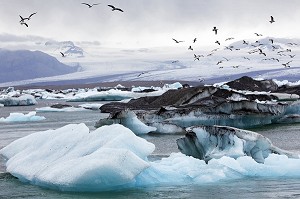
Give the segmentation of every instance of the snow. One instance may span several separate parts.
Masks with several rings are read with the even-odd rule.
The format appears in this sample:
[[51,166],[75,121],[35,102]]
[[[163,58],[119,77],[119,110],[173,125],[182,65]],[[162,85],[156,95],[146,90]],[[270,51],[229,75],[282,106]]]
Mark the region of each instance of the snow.
[[44,120],[47,119],[43,116],[36,116],[36,112],[33,111],[26,114],[20,113],[10,113],[10,115],[8,117],[4,118],[5,117],[0,118],[0,123],[3,122],[32,122]]
[[56,190],[69,191],[93,192],[154,185],[168,185],[199,184],[214,183],[248,177],[288,177],[292,178],[296,177],[300,177],[300,160],[287,158],[287,156],[282,155],[270,154],[265,160],[265,164],[260,164],[254,161],[251,157],[245,156],[236,159],[228,157],[222,157],[219,159],[213,159],[206,164],[203,160],[196,159],[181,153],[173,153],[168,157],[152,162],[146,159],[154,150],[155,146],[143,139],[137,136],[127,128],[117,124],[109,126],[104,126],[92,132],[83,124],[71,124],[58,129],[35,133],[17,140],[0,150],[0,152],[7,160],[7,171],[22,181]]
[[[57,76],[39,78],[20,81],[2,83],[0,86],[4,86],[21,85],[33,83],[63,81],[68,82],[68,81],[89,83],[93,82],[132,81],[150,81],[173,80],[179,81],[186,80],[200,82],[207,84],[224,81],[229,81],[245,75],[257,78],[295,81],[299,81],[300,70],[299,67],[300,60],[299,55],[300,50],[299,45],[289,46],[287,43],[295,41],[293,39],[271,38],[275,41],[273,45],[279,47],[274,51],[268,37],[257,40],[261,46],[254,42],[258,39],[246,39],[250,45],[243,45],[243,41],[233,40],[234,44],[226,43],[226,47],[232,45],[241,49],[232,51],[226,49],[224,45],[219,46],[218,51],[210,52],[216,48],[216,45],[196,47],[194,53],[198,55],[205,55],[198,60],[194,61],[193,55],[187,49],[185,45],[170,44],[169,46],[155,47],[148,48],[144,51],[136,49],[108,48],[90,45],[80,46],[83,50],[85,56],[79,59],[73,56],[62,58],[58,57],[59,51],[53,51],[53,48],[48,49],[35,44],[27,47],[46,52],[56,57],[62,62],[69,65],[81,65],[81,70],[75,73]],[[260,48],[268,55],[266,57],[258,53],[248,53]],[[291,49],[292,52],[277,53],[285,49]],[[289,67],[284,67],[282,64],[292,61]],[[290,55],[297,55],[291,59]],[[217,65],[217,63],[222,60],[221,64]],[[212,56],[206,56],[212,52]]]

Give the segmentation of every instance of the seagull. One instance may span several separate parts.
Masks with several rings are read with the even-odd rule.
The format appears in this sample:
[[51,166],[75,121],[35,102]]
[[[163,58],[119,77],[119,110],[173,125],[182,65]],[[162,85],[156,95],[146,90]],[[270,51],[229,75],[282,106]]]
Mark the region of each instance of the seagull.
[[107,5],[112,8],[112,12],[113,11],[117,10],[116,11],[124,12],[122,9],[118,8],[116,8],[116,7],[112,5]]
[[173,40],[177,43],[183,42],[185,41],[180,41],[173,38],[171,39]]
[[219,45],[220,45],[220,42],[218,41],[214,42]]
[[250,60],[250,58],[246,57],[242,57],[245,59]]
[[289,62],[282,64],[285,68],[290,67],[289,63],[293,61],[289,61]]
[[219,60],[221,61],[218,61],[216,65],[218,65],[222,63],[223,61],[224,60]]
[[37,12],[35,12],[31,14],[30,13],[29,17],[25,18],[20,15],[18,16],[22,19],[19,21],[21,23],[26,21],[24,20],[30,20],[33,15],[37,14]]
[[269,16],[271,17],[271,20],[269,21],[272,25],[273,22],[275,22],[273,16]]
[[194,44],[197,40],[197,38],[194,38],[193,42]]
[[86,5],[90,8],[91,8],[96,5],[99,5],[100,3],[89,4],[87,3],[82,3],[80,4]]
[[263,54],[265,56],[267,55],[261,50],[263,49],[257,49],[259,50],[259,54]]
[[269,39],[269,40],[273,45],[274,41],[273,39]]
[[289,58],[293,58],[297,55],[288,55],[291,57]]
[[243,44],[248,45],[249,43],[244,40],[243,39]]
[[226,39],[224,40],[226,41],[231,40],[235,38],[231,37]]
[[222,57],[227,61],[229,61],[229,59],[225,57]]
[[24,22],[19,23],[22,25],[26,25],[24,26],[28,27],[28,24]]
[[61,57],[66,57],[66,55],[62,52],[59,53],[63,56]]
[[189,45],[188,50],[192,50],[194,49],[190,46]]
[[194,61],[198,60],[199,62],[200,60],[200,56],[199,56],[195,54],[194,55]]
[[256,36],[264,36],[262,34],[254,33]]
[[215,27],[214,26],[212,31],[214,31],[217,36],[217,32],[219,30]]

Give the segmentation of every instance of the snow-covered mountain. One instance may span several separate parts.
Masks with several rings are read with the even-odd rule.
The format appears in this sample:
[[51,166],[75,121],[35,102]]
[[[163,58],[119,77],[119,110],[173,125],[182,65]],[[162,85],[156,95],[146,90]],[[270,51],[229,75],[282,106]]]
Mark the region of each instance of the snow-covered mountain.
[[0,83],[13,81],[17,81],[36,78],[53,76],[66,74],[78,71],[76,67],[71,67],[60,62],[56,58],[49,55],[40,51],[19,50],[15,51],[0,49]]
[[[13,43],[5,43],[4,47],[8,49],[17,49],[20,45],[22,49],[39,50],[55,57],[61,62],[76,67],[80,66],[81,70],[75,73],[64,75],[59,75],[32,79],[7,83],[0,83],[0,86],[10,86],[24,84],[41,83],[52,84],[56,82],[59,84],[86,83],[116,81],[158,81],[162,80],[191,81],[203,82],[208,84],[216,82],[232,80],[246,75],[255,78],[274,79],[283,80],[298,81],[300,76],[300,39],[281,38],[257,36],[243,40],[236,39],[224,40],[220,40],[220,46],[213,41],[210,46],[204,46],[200,42],[192,43],[185,42],[178,44],[171,42],[169,46],[131,48],[126,48],[121,45],[117,46],[110,46],[104,43],[83,41],[55,41],[48,38],[40,39],[36,43],[34,39]],[[194,50],[187,50],[190,44]],[[62,57],[60,52],[64,53],[67,57]]]
[[45,46],[48,47],[50,48],[48,49],[53,49],[54,52],[61,52],[65,54],[65,55],[69,57],[73,57],[77,58],[84,57],[84,50],[80,47],[75,45],[74,42],[70,41],[64,41],[60,42],[56,41],[47,41],[46,43],[45,41]]

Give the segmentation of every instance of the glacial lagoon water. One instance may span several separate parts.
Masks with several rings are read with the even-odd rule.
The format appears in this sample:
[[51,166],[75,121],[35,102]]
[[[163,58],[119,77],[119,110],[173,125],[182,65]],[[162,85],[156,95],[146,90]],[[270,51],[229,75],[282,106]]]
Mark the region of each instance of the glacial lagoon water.
[[[272,178],[252,177],[215,183],[201,185],[161,186],[139,187],[139,188],[97,193],[70,193],[54,191],[23,183],[9,174],[5,172],[4,160],[0,159],[0,198],[300,198],[300,178]],[[86,111],[82,112],[49,112],[37,113],[37,115],[46,117],[46,120],[28,123],[0,123],[0,148],[2,148],[14,140],[35,132],[58,128],[71,123],[85,123],[92,131],[96,121],[102,117],[106,117],[108,114],[102,114],[96,111]],[[269,138],[277,146],[282,148],[300,153],[300,124],[292,125],[272,125],[261,128],[251,129],[264,135]],[[176,143],[176,139],[183,135],[145,135],[144,138],[156,145],[156,149],[150,159],[157,159],[167,156],[173,152],[178,152]],[[0,117],[6,117],[12,112],[18,112],[27,113],[34,110],[38,107],[42,107],[57,103],[65,103],[58,100],[42,100],[38,105],[25,107],[8,107],[0,108]],[[73,105],[77,105],[82,103],[67,103]]]

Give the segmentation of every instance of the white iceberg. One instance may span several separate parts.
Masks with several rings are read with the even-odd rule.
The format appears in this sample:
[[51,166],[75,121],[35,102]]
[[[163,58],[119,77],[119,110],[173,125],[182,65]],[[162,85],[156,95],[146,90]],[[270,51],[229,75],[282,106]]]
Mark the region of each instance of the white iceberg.
[[34,105],[38,103],[32,95],[25,94],[16,97],[8,95],[0,95],[0,104],[3,104],[5,106],[23,106]]
[[43,116],[38,116],[37,117],[36,112],[32,111],[27,114],[19,113],[10,113],[10,114],[7,118],[3,118],[5,117],[0,118],[0,123],[3,122],[31,122],[44,120],[47,119]]
[[120,125],[104,126],[91,133],[85,124],[71,124],[56,130],[50,130],[43,132],[35,133],[15,141],[0,151],[1,154],[8,159],[6,166],[8,172],[17,177],[22,181],[28,182],[38,185],[62,190],[85,191],[96,191],[114,188],[119,186],[131,184],[135,182],[135,177],[150,165],[146,160],[147,156],[154,151],[154,145],[136,136],[128,129]]
[[87,111],[87,109],[82,107],[72,107],[58,108],[46,107],[43,107],[39,108],[34,109],[38,112],[70,112],[83,111]]
[[15,141],[4,148],[0,150],[0,154],[4,156],[7,160],[6,165],[7,171],[21,180],[32,184],[53,189],[65,191],[77,191],[93,192],[154,185],[171,185],[202,184],[247,177],[300,177],[300,159],[291,159],[284,155],[270,154],[265,160],[265,164],[259,164],[255,160],[248,156],[240,157],[236,159],[228,157],[222,157],[219,159],[211,159],[207,165],[204,161],[179,153],[175,153],[166,158],[152,162],[147,160],[147,156],[151,154],[156,146],[137,136],[127,128],[117,124],[109,126],[104,126],[92,132],[83,124],[71,124],[56,130],[51,130],[35,133]]

